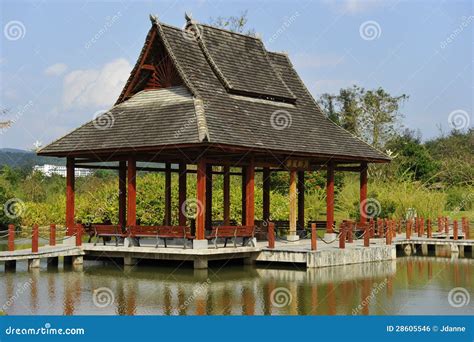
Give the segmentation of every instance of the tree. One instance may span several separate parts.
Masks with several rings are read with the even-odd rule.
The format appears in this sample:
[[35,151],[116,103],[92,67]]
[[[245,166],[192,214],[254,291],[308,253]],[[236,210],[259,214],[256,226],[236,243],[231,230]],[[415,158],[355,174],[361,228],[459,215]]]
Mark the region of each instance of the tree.
[[213,18],[211,17],[209,20],[209,25],[227,30],[252,36],[256,35],[255,29],[248,29],[246,26],[248,22],[248,10],[245,10],[238,16],[221,17]]

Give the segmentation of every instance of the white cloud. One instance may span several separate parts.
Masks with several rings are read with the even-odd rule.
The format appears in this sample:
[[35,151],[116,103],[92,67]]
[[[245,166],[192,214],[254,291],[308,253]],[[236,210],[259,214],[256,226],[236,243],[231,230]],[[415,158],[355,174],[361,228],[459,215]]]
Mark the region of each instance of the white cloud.
[[63,74],[68,68],[68,66],[66,64],[62,63],[57,63],[47,67],[44,71],[44,73],[49,76],[59,76]]
[[132,67],[127,60],[121,58],[112,61],[106,64],[100,69],[74,70],[68,73],[64,78],[63,102],[64,108],[78,107],[76,108],[85,107],[110,106],[115,102],[129,76]]
[[344,62],[344,56],[340,56],[331,54],[321,55],[314,55],[306,53],[296,54],[292,59],[292,62],[295,64],[296,68],[315,68],[331,66],[332,67],[339,65]]

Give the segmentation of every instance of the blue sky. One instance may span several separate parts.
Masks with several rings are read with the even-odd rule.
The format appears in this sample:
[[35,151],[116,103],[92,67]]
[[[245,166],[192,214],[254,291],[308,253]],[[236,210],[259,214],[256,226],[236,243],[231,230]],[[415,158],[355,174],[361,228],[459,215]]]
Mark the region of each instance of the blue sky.
[[269,50],[287,52],[300,75],[314,96],[356,84],[369,88],[382,87],[394,95],[405,93],[411,97],[402,109],[404,126],[420,130],[425,139],[450,130],[448,117],[453,113],[462,113],[464,121],[473,124],[473,72],[474,14],[472,1],[357,1],[351,0],[329,1],[136,1],[130,2],[108,1],[0,1],[1,36],[0,41],[0,107],[9,109],[6,119],[14,121],[11,127],[0,131],[0,147],[31,149],[37,141],[46,144],[94,117],[96,113],[110,107],[120,92],[138,55],[151,24],[148,18],[150,13],[156,14],[162,22],[180,27],[184,25],[184,11],[191,12],[196,21],[207,22],[212,17],[236,15],[248,9],[249,24],[261,37]]

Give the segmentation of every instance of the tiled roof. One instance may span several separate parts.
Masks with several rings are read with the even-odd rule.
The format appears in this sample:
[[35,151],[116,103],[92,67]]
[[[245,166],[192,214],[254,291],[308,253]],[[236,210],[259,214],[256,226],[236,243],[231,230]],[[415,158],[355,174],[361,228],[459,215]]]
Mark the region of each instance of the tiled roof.
[[[389,161],[388,157],[333,123],[327,119],[297,74],[287,55],[266,51],[261,40],[203,25],[192,26],[199,36],[195,40],[181,29],[155,22],[156,34],[163,43],[183,80],[183,87],[141,91],[128,99],[123,98],[124,91],[116,106],[111,109],[114,119],[114,125],[104,130],[96,129],[94,122],[90,122],[42,149],[39,154],[63,155],[75,151],[136,148],[186,144],[223,144],[258,149],[266,149],[297,154],[301,153],[319,156],[348,157],[371,161]],[[146,44],[151,44],[149,32]]]

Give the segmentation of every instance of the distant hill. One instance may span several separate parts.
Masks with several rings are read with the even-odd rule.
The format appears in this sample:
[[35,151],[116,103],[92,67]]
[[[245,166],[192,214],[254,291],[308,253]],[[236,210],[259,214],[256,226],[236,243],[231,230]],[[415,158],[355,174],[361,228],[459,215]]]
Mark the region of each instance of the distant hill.
[[37,156],[35,152],[25,150],[9,148],[0,148],[0,168],[7,165],[11,167],[26,168],[30,168],[36,165],[52,164],[53,165],[65,165],[65,159],[63,158],[47,157]]

